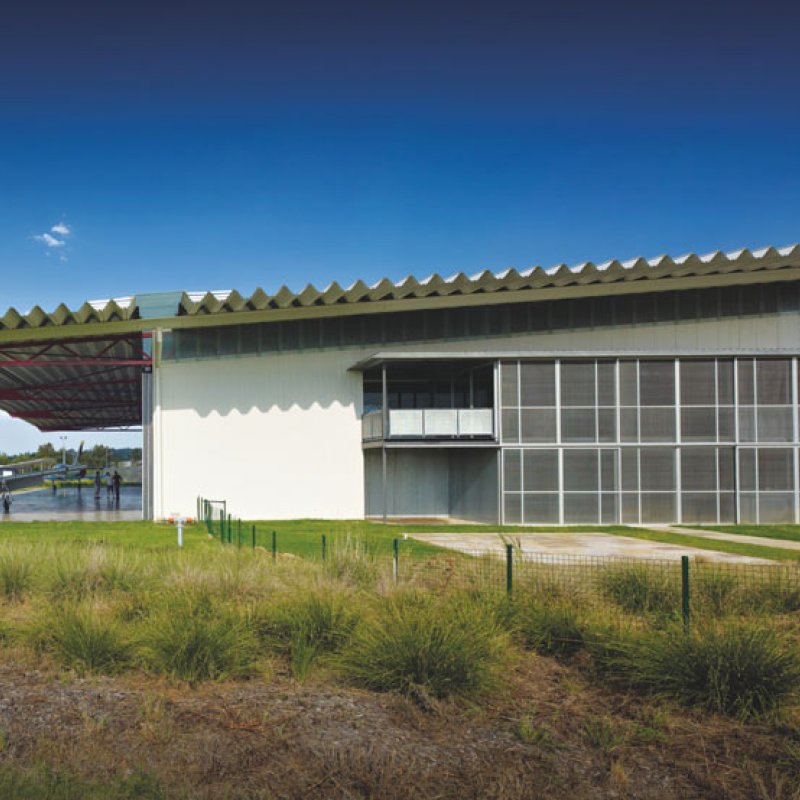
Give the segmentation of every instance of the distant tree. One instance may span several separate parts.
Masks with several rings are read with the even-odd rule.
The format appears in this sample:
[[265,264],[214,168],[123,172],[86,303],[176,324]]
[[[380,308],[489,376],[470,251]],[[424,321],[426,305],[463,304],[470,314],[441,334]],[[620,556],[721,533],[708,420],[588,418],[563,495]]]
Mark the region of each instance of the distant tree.
[[99,469],[104,467],[106,463],[106,457],[108,450],[106,446],[99,444],[92,446],[92,449],[84,453],[83,462],[89,467],[95,469]]
[[60,454],[52,443],[49,442],[39,445],[35,454],[35,458],[48,458],[58,460],[60,460]]
[[142,461],[142,448],[132,448],[130,455],[130,460],[134,463],[138,463]]

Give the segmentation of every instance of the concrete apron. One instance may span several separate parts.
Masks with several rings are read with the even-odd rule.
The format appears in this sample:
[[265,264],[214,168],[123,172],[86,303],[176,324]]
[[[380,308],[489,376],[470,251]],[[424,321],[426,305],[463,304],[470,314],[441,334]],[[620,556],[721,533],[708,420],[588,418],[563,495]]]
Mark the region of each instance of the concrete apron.
[[[523,554],[551,556],[622,557],[643,559],[678,560],[684,555],[708,561],[735,563],[775,563],[770,560],[658,542],[654,542],[618,535],[589,531],[585,532],[558,532],[505,534],[506,540],[521,548]],[[465,553],[497,553],[499,557],[505,553],[506,542],[498,534],[486,533],[481,534],[450,532],[430,534],[408,534],[408,536],[423,542]],[[733,537],[738,540],[746,537]],[[762,544],[767,540],[758,540]]]

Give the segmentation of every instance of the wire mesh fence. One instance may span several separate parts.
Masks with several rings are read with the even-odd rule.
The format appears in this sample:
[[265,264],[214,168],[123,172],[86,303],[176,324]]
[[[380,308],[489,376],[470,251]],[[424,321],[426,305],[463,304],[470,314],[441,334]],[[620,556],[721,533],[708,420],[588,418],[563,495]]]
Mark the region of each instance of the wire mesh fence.
[[434,591],[503,592],[512,597],[544,600],[576,606],[612,606],[627,614],[682,617],[687,625],[690,617],[721,616],[728,614],[773,613],[779,614],[800,611],[800,562],[769,563],[717,561],[685,556],[675,560],[625,557],[572,555],[530,552],[499,538],[495,549],[423,550],[413,539],[395,538],[390,548],[347,536],[294,532],[285,542],[276,530],[267,530],[228,515],[224,502],[199,499],[198,506],[208,533],[223,544],[265,552],[275,559],[287,555],[322,562],[344,575],[358,562],[363,573],[400,586]]

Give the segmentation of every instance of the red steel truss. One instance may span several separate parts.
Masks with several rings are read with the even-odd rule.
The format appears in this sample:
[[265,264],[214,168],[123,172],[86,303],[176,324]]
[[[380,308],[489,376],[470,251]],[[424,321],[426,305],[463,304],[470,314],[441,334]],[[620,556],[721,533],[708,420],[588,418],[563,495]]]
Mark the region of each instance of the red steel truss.
[[141,425],[141,395],[142,371],[151,367],[147,333],[129,333],[117,335],[54,338],[46,340],[0,343],[0,409],[13,417],[25,420],[42,430],[72,430],[128,427]]

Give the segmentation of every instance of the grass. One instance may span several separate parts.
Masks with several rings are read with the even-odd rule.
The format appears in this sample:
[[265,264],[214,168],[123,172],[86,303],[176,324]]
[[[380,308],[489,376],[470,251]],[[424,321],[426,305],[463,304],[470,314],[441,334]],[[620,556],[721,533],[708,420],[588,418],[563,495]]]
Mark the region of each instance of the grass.
[[84,780],[66,771],[56,771],[40,764],[30,768],[22,768],[9,764],[2,764],[0,768],[0,796],[9,800],[165,800],[166,795],[155,779],[145,773],[138,773],[129,777],[122,777],[107,781],[96,781]]
[[603,659],[606,675],[644,691],[676,700],[685,705],[700,707],[706,711],[732,716],[744,721],[773,712],[796,700],[800,684],[800,658],[795,645],[767,624],[743,623],[739,621],[695,626],[688,635],[680,628],[621,632],[615,643],[612,636],[602,645],[604,652],[594,654]]
[[727,525],[709,526],[705,525],[691,526],[700,530],[706,530],[748,536],[766,538],[789,541],[800,542],[800,526],[788,524],[774,524],[772,525]]
[[111,675],[118,673],[130,664],[132,653],[131,643],[122,626],[97,609],[89,606],[65,606],[54,611],[48,610],[43,613],[34,630],[33,637],[39,647],[52,653],[61,665],[82,675],[88,673]]
[[355,631],[339,662],[344,674],[356,684],[377,691],[395,691],[425,702],[428,697],[440,699],[456,697],[477,698],[499,687],[503,667],[507,664],[510,653],[508,639],[489,612],[476,605],[472,607],[419,594],[400,594],[381,605],[371,618],[362,623]]
[[240,617],[229,609],[216,603],[207,595],[201,593],[194,596],[172,596],[158,614],[148,619],[142,637],[146,664],[156,671],[179,678],[193,684],[206,680],[244,677],[251,674],[255,668],[256,643],[253,634]]
[[628,564],[618,567],[611,567],[603,571],[600,576],[600,590],[608,599],[621,609],[631,614],[653,614],[659,616],[668,616],[678,612],[680,601],[680,585],[675,576],[645,564]]

